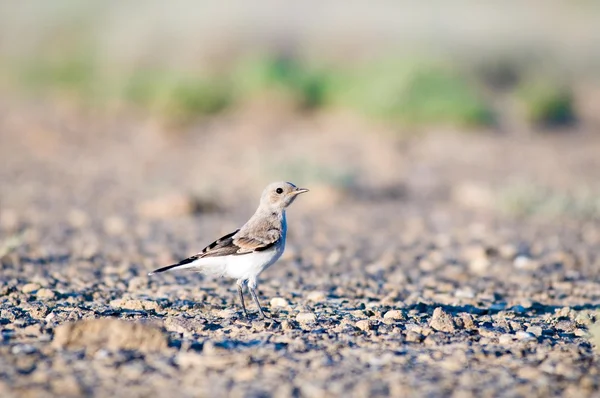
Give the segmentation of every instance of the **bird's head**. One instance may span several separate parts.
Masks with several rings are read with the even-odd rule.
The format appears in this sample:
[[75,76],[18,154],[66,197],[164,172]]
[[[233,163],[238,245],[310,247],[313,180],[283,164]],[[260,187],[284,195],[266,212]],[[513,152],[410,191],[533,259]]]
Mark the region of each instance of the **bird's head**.
[[296,198],[300,194],[308,192],[308,189],[300,188],[289,182],[276,182],[268,185],[263,192],[261,198],[261,206],[267,206],[274,210],[283,210],[291,204]]

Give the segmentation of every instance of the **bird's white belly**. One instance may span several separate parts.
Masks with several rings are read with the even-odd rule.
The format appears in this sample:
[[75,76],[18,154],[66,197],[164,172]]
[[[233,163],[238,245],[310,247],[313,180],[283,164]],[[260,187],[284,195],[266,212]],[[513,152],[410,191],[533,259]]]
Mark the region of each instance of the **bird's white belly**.
[[255,278],[267,268],[277,261],[283,252],[283,248],[276,247],[275,249],[262,252],[254,252],[246,255],[228,256],[224,275],[232,278],[243,279]]

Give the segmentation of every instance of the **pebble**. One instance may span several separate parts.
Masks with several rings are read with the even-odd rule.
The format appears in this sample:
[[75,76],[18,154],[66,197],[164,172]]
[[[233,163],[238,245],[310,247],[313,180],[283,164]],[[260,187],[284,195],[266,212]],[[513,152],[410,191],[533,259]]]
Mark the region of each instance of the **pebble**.
[[473,290],[469,288],[464,288],[460,289],[457,289],[454,294],[456,298],[460,298],[473,299],[475,296],[475,294]]
[[524,331],[518,331],[515,333],[515,337],[519,340],[525,341],[532,340],[536,340],[536,335],[535,335],[532,333]]
[[312,323],[316,322],[316,315],[313,313],[303,312],[305,313],[298,313],[295,320],[301,323]]
[[84,320],[62,324],[55,329],[52,345],[57,348],[70,349],[84,349],[89,352],[95,353],[101,349],[112,351],[125,350],[138,350],[142,352],[156,352],[166,350],[168,346],[167,336],[161,330],[156,327],[149,325],[117,319],[105,318]]
[[45,288],[41,288],[35,294],[38,299],[51,299],[55,298],[56,294],[52,290]]
[[288,302],[285,298],[279,297],[275,297],[270,300],[270,306],[274,308],[281,308],[286,307],[290,304]]
[[473,329],[477,328],[476,327],[474,323],[473,318],[469,313],[463,313],[459,314],[458,319],[462,325],[463,328],[468,330]]
[[531,334],[537,337],[539,337],[542,335],[543,331],[541,327],[539,326],[531,326],[527,328],[526,332]]
[[355,323],[355,325],[356,327],[364,331],[368,331],[374,329],[374,322],[370,320],[360,320]]
[[450,333],[455,332],[456,328],[452,316],[445,312],[441,307],[437,307],[434,311],[430,321],[429,326],[435,330]]
[[26,294],[28,294],[32,293],[36,291],[41,287],[39,284],[35,283],[27,283],[21,287],[21,291]]
[[320,291],[312,291],[314,292],[310,292],[307,296],[307,300],[309,301],[316,302],[322,302],[326,300],[326,295],[324,292]]
[[111,307],[117,308],[142,311],[145,310],[158,310],[162,309],[161,305],[157,302],[149,300],[127,299],[117,299],[113,300],[109,303]]
[[406,318],[403,312],[399,310],[389,310],[391,311],[387,311],[383,316],[384,319],[393,320],[405,320]]

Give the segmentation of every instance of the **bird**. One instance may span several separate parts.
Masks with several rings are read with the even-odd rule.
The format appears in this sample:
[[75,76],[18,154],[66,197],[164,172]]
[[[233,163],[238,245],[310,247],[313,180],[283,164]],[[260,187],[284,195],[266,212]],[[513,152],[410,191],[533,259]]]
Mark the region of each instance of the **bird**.
[[270,319],[264,314],[256,292],[258,276],[277,261],[284,252],[287,234],[286,210],[295,200],[299,195],[310,191],[305,188],[300,188],[289,182],[275,182],[268,185],[262,193],[259,205],[256,211],[248,221],[240,228],[216,240],[207,246],[200,252],[177,263],[154,270],[149,275],[170,271],[189,269],[215,276],[235,278],[240,302],[245,317],[249,318],[244,301],[243,289],[246,285],[262,319]]

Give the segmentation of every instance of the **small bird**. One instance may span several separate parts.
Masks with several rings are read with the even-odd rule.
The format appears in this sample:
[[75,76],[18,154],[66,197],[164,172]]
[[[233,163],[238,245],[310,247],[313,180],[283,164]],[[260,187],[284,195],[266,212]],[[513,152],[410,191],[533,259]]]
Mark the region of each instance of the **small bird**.
[[268,185],[262,194],[258,208],[254,214],[241,228],[218,239],[207,246],[199,253],[174,264],[152,271],[149,275],[172,270],[191,269],[215,276],[225,276],[237,279],[238,294],[244,314],[248,318],[243,295],[243,286],[247,285],[251,295],[258,308],[259,313],[262,318],[268,318],[263,311],[256,293],[257,277],[266,269],[275,263],[284,252],[287,232],[286,208],[293,203],[299,194],[306,193],[309,189],[299,188],[288,182],[276,182]]

